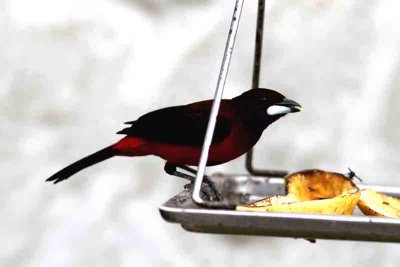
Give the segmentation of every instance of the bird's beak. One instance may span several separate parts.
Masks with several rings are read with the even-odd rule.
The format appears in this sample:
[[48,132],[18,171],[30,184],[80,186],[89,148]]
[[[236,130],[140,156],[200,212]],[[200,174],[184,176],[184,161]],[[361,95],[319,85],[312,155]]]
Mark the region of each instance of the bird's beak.
[[285,98],[282,102],[274,104],[267,109],[267,114],[272,116],[275,115],[283,115],[288,113],[292,113],[299,112],[302,110],[302,106],[298,103],[292,100]]

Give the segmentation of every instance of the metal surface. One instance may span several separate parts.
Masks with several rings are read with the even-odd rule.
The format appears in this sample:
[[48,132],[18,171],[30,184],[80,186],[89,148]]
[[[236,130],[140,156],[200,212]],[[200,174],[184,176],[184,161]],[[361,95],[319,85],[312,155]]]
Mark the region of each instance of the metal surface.
[[[265,0],[259,0],[258,5],[257,23],[256,30],[255,48],[253,68],[252,88],[259,88],[259,82],[261,70],[262,49],[263,43],[263,38],[265,15]],[[250,149],[246,155],[246,162],[245,164],[246,168],[250,174],[260,176],[283,177],[289,173],[286,171],[278,170],[256,169],[253,164],[253,149]]]
[[212,205],[223,206],[227,206],[228,204],[221,203],[217,204],[213,202],[202,200],[200,193],[208,157],[209,149],[211,144],[216,122],[216,120],[218,113],[229,68],[238,28],[242,11],[244,0],[237,0],[235,6],[228,37],[221,68],[218,80],[213,103],[208,124],[204,142],[203,145],[194,186],[192,197],[194,202],[200,205],[204,205],[208,206]]
[[[195,232],[231,234],[276,236],[312,239],[335,239],[392,242],[400,242],[400,219],[364,216],[357,209],[354,216],[283,213],[255,212],[247,212],[224,209],[208,209],[199,207],[193,202],[190,191],[184,191],[169,200],[159,208],[164,219],[170,222],[181,224],[184,229]],[[219,175],[211,177],[225,197],[238,204],[243,204],[255,201],[268,195],[284,194],[284,187],[282,179],[246,176],[226,176]],[[395,196],[400,197],[400,187],[373,186],[359,185],[360,188],[372,188],[378,191]]]

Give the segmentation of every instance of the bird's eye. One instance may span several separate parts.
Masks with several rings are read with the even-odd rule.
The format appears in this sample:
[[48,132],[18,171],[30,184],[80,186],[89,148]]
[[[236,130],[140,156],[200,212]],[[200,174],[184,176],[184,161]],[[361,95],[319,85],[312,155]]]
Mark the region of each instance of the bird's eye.
[[266,97],[262,97],[261,100],[266,101],[267,101],[267,98]]

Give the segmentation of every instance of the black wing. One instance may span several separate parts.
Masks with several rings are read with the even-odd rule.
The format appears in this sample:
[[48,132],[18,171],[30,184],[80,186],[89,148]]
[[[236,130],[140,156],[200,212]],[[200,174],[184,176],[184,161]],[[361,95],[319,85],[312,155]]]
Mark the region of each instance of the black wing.
[[[201,146],[204,140],[210,112],[209,110],[194,110],[187,106],[175,106],[154,111],[144,115],[135,121],[128,122],[125,124],[131,124],[131,127],[122,130],[117,134],[124,134],[128,136],[133,136],[156,142],[179,145],[186,146]],[[223,141],[230,133],[232,126],[231,120],[218,116],[213,139],[213,144]]]

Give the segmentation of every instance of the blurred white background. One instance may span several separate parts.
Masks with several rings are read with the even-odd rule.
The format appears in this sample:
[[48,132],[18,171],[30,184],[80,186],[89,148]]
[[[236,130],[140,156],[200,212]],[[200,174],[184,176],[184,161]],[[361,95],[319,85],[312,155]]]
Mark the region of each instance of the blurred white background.
[[[262,237],[203,235],[186,232],[177,225],[164,222],[158,211],[158,206],[182,189],[184,181],[163,174],[163,161],[155,157],[133,158],[115,158],[79,173],[71,179],[56,186],[43,181],[53,173],[71,162],[119,139],[114,133],[122,128],[124,121],[133,120],[144,113],[158,108],[211,98],[214,91],[233,7],[233,1],[121,0],[37,0],[1,0],[0,8],[0,160],[2,185],[0,191],[0,266],[303,266],[397,266],[400,261],[397,244],[329,241],[318,240],[315,245],[302,240]],[[267,0],[267,10],[261,86],[278,90],[303,105],[304,112],[285,117],[266,131],[256,150],[256,165],[293,170],[319,168],[343,172],[350,166],[368,183],[399,185],[400,153],[399,99],[400,95],[400,3],[396,1],[375,1]],[[246,1],[225,95],[231,98],[250,88],[257,1]],[[208,169],[208,171],[244,172],[244,157],[227,164]]]

